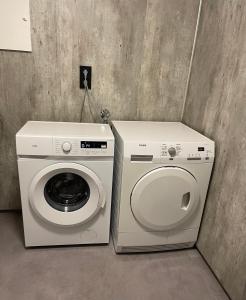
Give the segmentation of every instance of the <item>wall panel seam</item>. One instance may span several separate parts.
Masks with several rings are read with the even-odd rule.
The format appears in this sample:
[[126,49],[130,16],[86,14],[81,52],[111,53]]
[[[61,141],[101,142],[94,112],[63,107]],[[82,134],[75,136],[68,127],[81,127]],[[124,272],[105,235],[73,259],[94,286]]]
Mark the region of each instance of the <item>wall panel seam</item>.
[[203,0],[200,0],[198,11],[196,26],[195,31],[191,54],[189,67],[187,79],[186,84],[184,97],[183,101],[183,105],[181,113],[181,121],[183,121],[184,112],[187,99],[188,91],[190,82],[191,72],[193,64],[193,60],[196,46],[197,36],[199,26],[200,22],[201,9],[202,9]]

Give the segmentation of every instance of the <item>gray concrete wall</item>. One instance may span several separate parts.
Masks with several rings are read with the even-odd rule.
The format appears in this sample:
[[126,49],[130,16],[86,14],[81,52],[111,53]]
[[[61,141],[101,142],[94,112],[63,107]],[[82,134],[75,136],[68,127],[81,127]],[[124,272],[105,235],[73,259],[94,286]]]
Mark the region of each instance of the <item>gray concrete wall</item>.
[[31,21],[33,52],[27,53],[0,51],[0,188],[1,192],[0,209],[11,209],[20,207],[19,191],[16,165],[15,142],[15,132],[28,120],[79,121],[81,104],[83,93],[79,88],[79,65],[93,65],[93,78],[92,82],[94,99],[92,103],[93,117],[91,116],[87,101],[82,121],[99,121],[98,114],[102,107],[110,109],[113,119],[122,119],[180,120],[187,78],[199,4],[197,0],[103,0],[32,0],[31,5]]
[[246,300],[246,191],[245,187],[246,181],[245,177],[246,171],[246,33],[246,4],[245,0],[228,1],[224,0],[203,0],[203,3],[194,58],[191,71],[191,75],[183,119],[185,123],[216,141],[216,161],[208,195],[207,203],[197,246],[226,290],[233,300]]

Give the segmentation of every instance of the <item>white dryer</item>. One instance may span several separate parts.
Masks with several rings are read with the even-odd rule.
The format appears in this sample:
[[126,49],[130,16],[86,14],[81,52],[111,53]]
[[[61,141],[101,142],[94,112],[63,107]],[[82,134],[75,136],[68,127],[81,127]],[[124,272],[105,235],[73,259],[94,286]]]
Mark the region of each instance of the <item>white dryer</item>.
[[181,123],[177,122],[153,122],[131,121],[112,121],[115,138],[115,152],[113,198],[112,229],[114,243],[116,252],[156,251],[191,247],[196,243],[214,158],[214,142]]
[[90,124],[59,122],[48,122],[28,121],[16,135],[19,177],[24,227],[25,243],[27,247],[34,246],[103,243],[109,243],[109,236],[113,164],[114,144],[114,138],[109,126],[101,124]]

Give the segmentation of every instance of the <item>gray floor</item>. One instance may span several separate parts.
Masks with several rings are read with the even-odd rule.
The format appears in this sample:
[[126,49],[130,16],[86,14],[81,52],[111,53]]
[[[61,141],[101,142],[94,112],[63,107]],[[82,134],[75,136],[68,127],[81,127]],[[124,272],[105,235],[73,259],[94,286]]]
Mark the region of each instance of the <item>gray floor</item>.
[[73,300],[77,299],[90,300],[98,299],[103,300],[139,300],[157,300],[161,299],[168,300],[228,300],[222,289],[197,251],[193,249],[182,251],[159,253],[131,255],[115,255],[112,244],[108,246],[97,246],[67,247],[25,249],[23,243],[22,223],[20,213],[0,213],[0,298],[5,300],[14,299],[46,299]]

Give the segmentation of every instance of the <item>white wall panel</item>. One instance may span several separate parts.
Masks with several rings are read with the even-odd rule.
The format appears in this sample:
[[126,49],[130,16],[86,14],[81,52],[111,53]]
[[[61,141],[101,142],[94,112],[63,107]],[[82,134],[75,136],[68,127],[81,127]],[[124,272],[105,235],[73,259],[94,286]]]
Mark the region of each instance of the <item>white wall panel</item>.
[[14,50],[27,51],[31,51],[31,42],[30,23],[29,0],[0,0],[0,49]]

